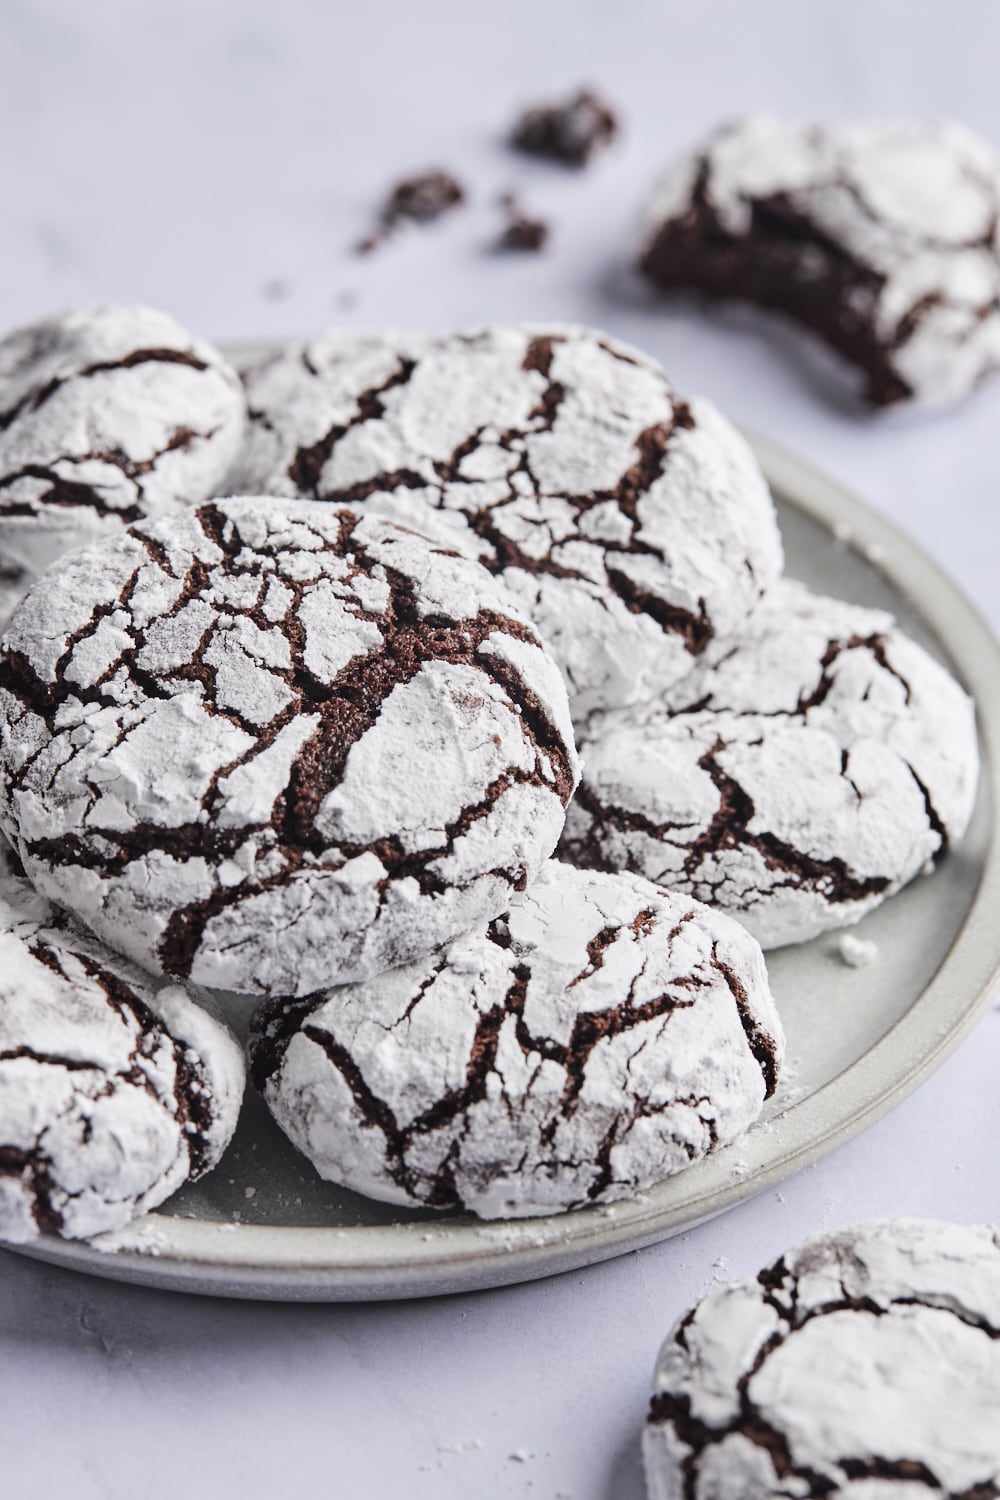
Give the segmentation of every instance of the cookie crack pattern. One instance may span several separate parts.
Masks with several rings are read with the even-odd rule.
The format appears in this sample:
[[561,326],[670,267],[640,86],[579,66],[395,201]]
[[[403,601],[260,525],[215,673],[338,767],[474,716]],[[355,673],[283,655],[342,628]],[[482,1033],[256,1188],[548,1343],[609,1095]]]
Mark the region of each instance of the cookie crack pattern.
[[[0,493],[0,514],[9,517],[30,517],[39,515],[40,507],[53,506],[66,508],[88,507],[97,515],[114,517],[124,525],[141,519],[145,514],[143,485],[137,481],[153,471],[161,458],[171,453],[188,451],[195,441],[208,442],[215,436],[217,428],[197,432],[189,426],[176,428],[166,443],[144,460],[132,460],[123,451],[110,449],[57,457],[44,464],[29,464],[0,477],[0,492],[26,479],[35,479],[50,487],[30,501],[7,499]],[[104,499],[97,485],[70,478],[58,472],[58,464],[74,466],[92,462],[114,467],[126,480],[135,481],[136,501],[130,505],[111,505]]]
[[60,1233],[64,1226],[64,1217],[53,1201],[57,1193],[62,1193],[53,1179],[51,1164],[40,1152],[38,1146],[33,1149],[18,1148],[0,1144],[0,1177],[27,1179],[30,1192],[31,1213],[39,1233]]
[[765,1085],[765,1098],[771,1098],[777,1085],[778,1049],[775,1038],[762,1023],[751,1004],[745,986],[733,968],[720,957],[718,943],[712,949],[712,965],[723,977],[732,995],[749,1048],[761,1070]]
[[0,432],[6,430],[19,417],[27,412],[37,412],[59,390],[69,382],[86,379],[96,374],[131,368],[148,363],[180,364],[199,371],[206,371],[210,366],[192,352],[168,348],[149,348],[132,351],[121,359],[93,363],[67,375],[53,378],[40,387],[30,390],[19,400],[0,414]]
[[[52,792],[50,745],[66,722],[83,726],[66,744],[70,759],[87,752],[89,725],[108,740],[108,750],[94,769],[79,773],[86,807],[70,827],[21,832],[21,854],[50,871],[80,867],[107,881],[125,879],[134,862],[162,859],[233,871],[209,890],[175,904],[157,941],[157,967],[187,978],[211,920],[244,900],[368,857],[382,865],[375,887],[380,910],[401,881],[412,881],[424,897],[465,890],[491,875],[520,890],[530,868],[523,857],[509,868],[445,873],[446,863],[475,825],[491,822],[517,789],[543,791],[564,807],[576,784],[574,752],[550,706],[557,681],[530,626],[504,610],[505,598],[488,582],[473,606],[450,612],[423,598],[418,581],[392,564],[392,540],[424,552],[429,545],[382,521],[299,502],[286,503],[290,526],[321,521],[300,546],[280,528],[260,540],[252,523],[257,502],[237,501],[239,525],[217,504],[191,511],[184,524],[198,532],[179,552],[154,526],[135,530],[143,549],[115,597],[93,606],[82,625],[67,634],[55,666],[43,668],[13,639],[0,662],[0,684],[14,718],[40,719],[47,736],[29,745],[7,778],[8,805]],[[323,809],[344,781],[353,749],[375,730],[398,695],[439,665],[477,674],[457,694],[471,723],[480,722],[493,772],[463,798],[460,809],[414,846],[401,831],[352,838],[349,822],[336,833],[323,824]],[[127,820],[105,794],[107,754],[127,753],[152,707],[184,702],[238,732],[236,751],[210,770],[187,818],[164,820],[138,812]],[[318,651],[314,615],[324,587],[332,614],[362,642],[330,671]],[[290,744],[286,769],[235,818],[228,813],[234,788]],[[106,630],[116,646],[88,673],[76,667]],[[456,579],[480,575],[476,565],[435,547],[434,567],[455,556]],[[509,759],[487,747],[504,743],[493,722],[501,711],[511,720]],[[146,603],[152,590],[169,596],[152,612]],[[54,771],[57,783],[67,775],[62,758]],[[249,546],[240,525],[256,534]]]
[[[385,406],[382,398],[387,391],[407,383],[416,367],[415,360],[401,359],[396,371],[381,384],[357,394],[355,415],[345,423],[333,425],[322,438],[309,446],[299,448],[288,468],[288,474],[299,491],[312,498],[320,499],[319,488],[323,468],[330,458],[336,445],[347,432],[360,424],[377,419],[385,414]],[[260,419],[261,413],[250,411],[251,419]],[[376,488],[391,487],[378,484]]]
[[575,864],[608,872],[620,868],[620,862],[605,853],[601,834],[608,826],[627,832],[639,832],[664,843],[675,842],[685,850],[682,867],[685,882],[696,892],[725,882],[725,874],[711,875],[705,867],[724,853],[744,847],[758,852],[768,869],[787,877],[787,883],[814,890],[832,904],[857,901],[886,891],[891,883],[887,876],[857,877],[842,858],[818,859],[768,832],[755,833],[749,828],[756,814],[753,801],[740,783],[719,764],[718,757],[728,746],[720,737],[699,759],[698,766],[707,772],[719,795],[719,804],[709,823],[695,838],[671,840],[670,835],[683,832],[690,824],[656,822],[638,812],[599,799],[592,788],[585,784],[578,789],[574,801],[591,814],[592,822],[585,834],[565,836],[561,848],[566,857]]
[[716,636],[734,630],[780,572],[780,547],[770,496],[750,452],[707,403],[678,399],[659,367],[583,328],[488,327],[464,334],[408,340],[333,331],[247,374],[252,426],[238,477],[243,487],[365,507],[461,549],[504,580],[525,604],[564,671],[578,718],[618,701],[648,697],[677,679]]
[[709,775],[719,794],[719,808],[705,832],[691,843],[684,864],[685,877],[694,881],[707,857],[727,848],[742,846],[755,849],[769,868],[788,874],[798,887],[807,886],[818,891],[831,903],[855,901],[886,890],[890,882],[886,877],[855,878],[842,858],[822,860],[797,849],[770,833],[753,834],[749,826],[756,814],[753,801],[735,778],[725,772],[717,760],[726,747],[725,741],[719,739],[697,762]]
[[[781,1325],[764,1340],[752,1361],[734,1385],[739,1407],[729,1419],[713,1423],[694,1414],[691,1395],[679,1390],[656,1391],[650,1401],[647,1420],[650,1427],[668,1426],[686,1451],[679,1461],[684,1500],[698,1500],[701,1466],[708,1451],[736,1435],[767,1453],[778,1485],[793,1480],[809,1486],[807,1492],[796,1488],[794,1494],[817,1499],[843,1493],[842,1480],[878,1479],[922,1484],[943,1500],[994,1500],[1000,1493],[1000,1481],[992,1479],[960,1491],[951,1491],[924,1460],[900,1457],[840,1455],[823,1472],[795,1460],[786,1434],[768,1421],[750,1395],[750,1386],[771,1358],[802,1328],[831,1315],[849,1312],[879,1319],[891,1317],[895,1308],[913,1308],[942,1311],[993,1340],[1000,1338],[1000,1328],[941,1297],[896,1295],[882,1299],[848,1293],[841,1282],[842,1295],[800,1311],[799,1282],[783,1258],[760,1272],[757,1278],[763,1300],[776,1313]],[[700,1311],[697,1305],[678,1323],[671,1342],[695,1360],[688,1334]]]
[[[763,1057],[776,1072],[783,1044],[758,948],[735,923],[632,877],[585,874],[551,860],[534,884],[500,917],[444,947],[438,955],[363,984],[335,988],[295,1008],[271,1000],[254,1017],[250,1043],[252,1073],[279,1122],[324,1175],[362,1191],[439,1207],[462,1205],[487,1218],[609,1201],[678,1169],[747,1126],[764,1102]],[[332,1066],[350,1095],[324,1086],[315,1046]]]

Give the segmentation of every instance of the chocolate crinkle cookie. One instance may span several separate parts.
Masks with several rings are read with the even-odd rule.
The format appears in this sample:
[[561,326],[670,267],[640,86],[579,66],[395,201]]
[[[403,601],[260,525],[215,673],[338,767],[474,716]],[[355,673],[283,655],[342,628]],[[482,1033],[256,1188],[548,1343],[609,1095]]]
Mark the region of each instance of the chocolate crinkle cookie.
[[758,945],[731,919],[633,876],[580,872],[552,860],[503,916],[413,964],[295,1005],[270,1001],[257,1013],[251,1044],[252,1074],[278,1122],[323,1176],[378,1199],[405,1204],[464,1208],[484,1218],[531,1216],[624,1198],[683,1168],[749,1128],[773,1088],[783,1054],[783,1036]]
[[680,400],[654,361],[588,328],[493,327],[441,337],[333,331],[291,348],[246,376],[252,424],[237,475],[242,489],[359,505],[420,530],[479,560],[507,583],[540,631],[566,677],[574,716],[652,696],[682,676],[714,637],[736,631],[782,568],[780,537],[768,488],[746,443],[706,400]]
[[5,844],[0,856],[0,1239],[23,1244],[46,1232],[79,1239],[118,1228],[215,1166],[233,1135],[244,1093],[243,1051],[227,1027],[178,985],[160,985],[95,941],[32,889],[17,872]]
[[994,1228],[905,1219],[872,1222],[810,1239],[752,1279],[719,1286],[678,1322],[660,1352],[643,1445],[649,1500],[973,1500],[1000,1496],[1000,1242]]
[[955,123],[879,120],[824,127],[753,115],[726,127],[674,164],[657,185],[645,213],[640,256],[642,271],[662,289],[691,288],[715,297],[743,299],[784,313],[816,333],[862,372],[867,399],[876,406],[907,400],[930,406],[959,400],[1000,363],[1000,159],[991,147]]
[[0,621],[5,619],[42,570],[55,558],[146,517],[165,514],[218,493],[241,442],[246,406],[239,378],[214,348],[186,331],[168,315],[139,305],[79,308],[21,327],[0,341]]
[[0,769],[3,822],[37,888],[78,915],[102,939],[153,972],[253,994],[304,994],[406,961],[503,910],[554,849],[578,772],[565,692],[558,670],[506,591],[483,569],[379,518],[308,502],[245,497],[220,501],[132,528],[116,542],[78,552],[56,564],[16,611],[5,635],[0,672]]
[[825,930],[854,922],[962,837],[971,816],[978,778],[978,753],[973,704],[950,674],[899,629],[890,615],[813,594],[802,585],[785,579],[775,587],[738,643],[716,642],[690,674],[652,706],[605,715],[590,726],[582,742],[584,779],[571,807],[560,851],[572,863],[610,870],[628,868],[732,912],[767,947],[807,940]]

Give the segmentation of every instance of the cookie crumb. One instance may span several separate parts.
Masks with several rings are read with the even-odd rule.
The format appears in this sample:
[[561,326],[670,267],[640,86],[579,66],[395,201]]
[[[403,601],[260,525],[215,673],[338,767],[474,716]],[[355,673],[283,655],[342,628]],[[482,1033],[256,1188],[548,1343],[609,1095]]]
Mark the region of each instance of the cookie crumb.
[[523,1448],[519,1448],[511,1452],[508,1456],[509,1460],[520,1463],[525,1463],[535,1456]]
[[392,188],[380,212],[378,227],[356,245],[358,253],[367,254],[380,247],[399,226],[405,223],[429,223],[435,221],[450,209],[465,202],[465,190],[453,175],[442,169],[434,169],[401,180]]
[[524,252],[536,252],[544,248],[549,235],[549,224],[544,220],[533,217],[525,213],[516,194],[508,193],[502,196],[501,203],[507,213],[507,222],[497,242],[497,249]]
[[287,299],[291,290],[289,283],[281,278],[271,278],[262,284],[261,293],[265,300],[272,301],[278,301]]
[[848,931],[839,937],[837,946],[840,957],[844,963],[853,968],[867,967],[877,962],[879,957],[879,949],[877,943],[871,940],[859,938]]
[[614,109],[593,90],[584,87],[564,102],[533,107],[524,111],[517,121],[510,137],[510,143],[515,149],[578,167],[587,165],[595,151],[609,144],[619,132],[620,123]]

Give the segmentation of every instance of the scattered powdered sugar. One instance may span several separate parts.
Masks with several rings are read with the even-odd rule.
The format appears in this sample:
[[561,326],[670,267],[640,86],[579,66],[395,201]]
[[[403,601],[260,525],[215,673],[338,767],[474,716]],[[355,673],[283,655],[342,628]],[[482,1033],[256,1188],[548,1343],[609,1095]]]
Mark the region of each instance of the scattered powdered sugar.
[[848,931],[840,936],[837,945],[838,952],[843,962],[853,968],[869,967],[879,960],[879,947],[875,941],[861,938]]

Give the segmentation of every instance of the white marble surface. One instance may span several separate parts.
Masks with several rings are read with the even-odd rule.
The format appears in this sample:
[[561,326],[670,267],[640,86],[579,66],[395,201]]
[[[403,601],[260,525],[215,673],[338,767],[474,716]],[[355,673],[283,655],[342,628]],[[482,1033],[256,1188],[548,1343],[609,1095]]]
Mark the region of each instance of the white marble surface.
[[[148,0],[0,0],[3,245],[0,327],[78,300],[139,298],[164,306],[202,332],[226,340],[307,332],[329,320],[447,326],[488,317],[576,318],[602,324],[660,354],[680,388],[708,393],[731,415],[800,450],[906,525],[1000,626],[999,381],[962,409],[930,420],[863,418],[830,400],[798,354],[755,333],[743,319],[648,308],[621,269],[636,205],[660,158],[714,121],[752,106],[830,117],[869,112],[951,113],[1000,142],[1000,10],[988,0],[955,0],[946,13],[900,0],[733,0],[700,6],[639,0],[506,0],[490,6],[439,0],[354,3]],[[636,1441],[657,1342],[676,1314],[718,1276],[751,1271],[807,1232],[870,1214],[913,1212],[970,1219],[1000,1215],[1000,1014],[995,1009],[943,1070],[887,1120],[781,1189],[671,1243],[544,1284],[432,1303],[330,1308],[227,1304],[119,1288],[0,1254],[0,1380],[4,1500],[63,1493],[82,1500],[266,1497],[303,1492],[365,1497],[573,1496],[573,1500],[633,1500],[642,1495]],[[502,148],[502,133],[518,103],[590,79],[603,85],[627,116],[623,144],[582,176],[517,160]],[[411,169],[442,162],[468,182],[471,208],[364,261],[349,253],[387,183]],[[538,257],[494,257],[498,191],[514,184],[555,225],[550,252]]]

